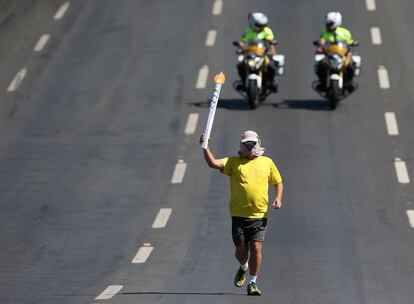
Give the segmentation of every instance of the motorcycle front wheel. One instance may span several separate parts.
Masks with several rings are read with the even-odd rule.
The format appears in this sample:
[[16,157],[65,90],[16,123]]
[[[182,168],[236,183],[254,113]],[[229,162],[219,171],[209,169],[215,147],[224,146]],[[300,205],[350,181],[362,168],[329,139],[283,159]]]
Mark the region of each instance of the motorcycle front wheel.
[[252,79],[248,81],[248,83],[247,90],[246,90],[248,102],[251,109],[256,109],[258,105],[259,100],[258,96],[257,81]]
[[329,96],[330,106],[332,110],[336,109],[338,104],[340,100],[340,90],[338,80],[332,80],[330,85],[329,92],[328,91]]

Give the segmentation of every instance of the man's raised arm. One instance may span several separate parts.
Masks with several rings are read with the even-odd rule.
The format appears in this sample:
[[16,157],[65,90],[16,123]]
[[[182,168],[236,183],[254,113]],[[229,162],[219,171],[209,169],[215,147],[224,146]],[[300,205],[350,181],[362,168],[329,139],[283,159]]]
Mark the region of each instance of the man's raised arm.
[[[211,151],[209,147],[203,149],[203,152],[205,160],[209,167],[220,170],[222,172],[224,169],[224,165],[223,163],[220,159],[216,159]],[[203,133],[200,137],[200,144],[201,144],[205,141],[204,134]]]

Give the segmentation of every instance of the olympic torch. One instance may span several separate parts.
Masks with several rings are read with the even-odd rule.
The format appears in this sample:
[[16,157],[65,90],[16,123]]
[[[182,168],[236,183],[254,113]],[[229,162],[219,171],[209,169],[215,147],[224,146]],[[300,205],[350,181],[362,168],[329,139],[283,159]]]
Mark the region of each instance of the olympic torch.
[[225,75],[221,71],[219,74],[215,75],[214,79],[215,83],[215,85],[212,96],[209,103],[209,111],[204,133],[205,139],[201,146],[204,150],[208,147],[208,143],[210,138],[211,130],[213,125],[214,119],[215,114],[218,102],[221,89],[221,88],[225,81]]

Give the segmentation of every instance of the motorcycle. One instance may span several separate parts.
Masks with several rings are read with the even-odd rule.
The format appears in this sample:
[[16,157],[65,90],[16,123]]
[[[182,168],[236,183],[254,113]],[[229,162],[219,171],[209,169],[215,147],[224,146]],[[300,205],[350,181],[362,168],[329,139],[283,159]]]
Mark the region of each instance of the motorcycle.
[[238,57],[238,64],[243,66],[245,70],[245,81],[236,81],[233,85],[236,90],[244,97],[246,98],[251,109],[254,109],[268,96],[273,92],[277,92],[277,87],[271,88],[264,77],[264,69],[269,65],[269,61],[274,60],[276,67],[275,76],[281,76],[284,72],[284,68],[285,56],[280,54],[274,55],[270,58],[267,54],[267,48],[265,43],[261,40],[253,40],[242,47],[238,41],[234,41],[233,45],[241,49],[241,53]]
[[[359,46],[359,42],[354,42],[351,46],[342,41],[331,43],[327,43],[324,45],[322,54],[315,54],[315,72],[317,75],[323,73],[326,81],[323,85],[320,81],[314,81],[312,86],[320,95],[329,100],[331,109],[336,109],[339,101],[347,96],[357,88],[357,84],[352,81],[344,81],[345,73],[353,73],[353,76],[359,76],[361,67],[361,56],[357,55],[351,55],[350,51],[351,47]],[[314,45],[320,47],[319,41],[314,41]]]

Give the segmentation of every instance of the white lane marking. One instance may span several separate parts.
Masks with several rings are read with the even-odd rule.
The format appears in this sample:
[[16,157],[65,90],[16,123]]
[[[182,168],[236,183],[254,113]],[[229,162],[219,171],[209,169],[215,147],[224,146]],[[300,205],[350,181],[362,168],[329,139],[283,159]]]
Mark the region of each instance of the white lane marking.
[[209,69],[207,65],[204,65],[199,71],[197,80],[196,84],[196,88],[199,89],[203,89],[206,87],[209,71]]
[[414,210],[406,210],[407,215],[408,217],[409,223],[412,228],[414,228]]
[[399,131],[397,122],[396,117],[394,112],[386,112],[385,115],[385,117],[387,129],[388,134],[392,136],[399,135]]
[[217,35],[217,31],[215,30],[209,30],[207,34],[205,45],[206,43],[206,46],[214,46],[215,44],[216,39]]
[[404,161],[399,158],[395,158],[394,163],[398,181],[401,183],[406,184],[410,183],[410,181],[407,169],[406,164]]
[[372,43],[375,45],[381,45],[382,43],[381,33],[379,28],[377,27],[372,27],[371,30],[371,35]]
[[390,83],[388,74],[387,70],[383,65],[379,66],[378,71],[379,85],[381,89],[389,89],[390,87]]
[[368,11],[375,11],[376,9],[376,4],[375,0],[366,0],[366,7]]
[[199,114],[197,113],[191,113],[188,118],[185,129],[185,134],[187,135],[194,134],[196,129],[198,120],[199,118]]
[[54,16],[54,20],[58,20],[62,18],[64,16],[70,5],[70,4],[69,0],[68,2],[65,2],[58,10]]
[[152,225],[152,228],[165,228],[172,212],[172,208],[161,208],[158,213]]
[[140,247],[137,253],[134,258],[133,257],[132,263],[136,264],[139,263],[145,263],[148,258],[153,250],[155,248],[148,243],[144,243],[142,247]]
[[110,299],[120,291],[123,287],[123,285],[110,285],[99,295],[94,299],[99,300],[103,300]]
[[216,16],[221,14],[222,13],[223,5],[223,1],[221,0],[215,0],[214,4],[213,5],[212,14]]
[[7,90],[8,92],[12,92],[17,90],[22,81],[23,80],[27,73],[27,69],[25,68],[24,68],[18,72],[13,80],[10,84]]
[[48,41],[50,37],[50,35],[48,34],[43,34],[38,41],[33,50],[36,52],[38,52],[42,51],[44,47]]
[[175,169],[173,175],[171,179],[171,183],[174,184],[178,184],[183,182],[184,177],[187,165],[183,160],[179,160],[175,167]]

